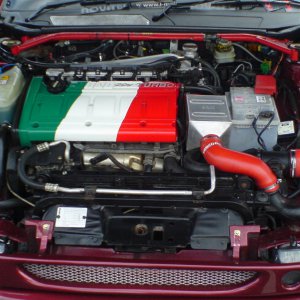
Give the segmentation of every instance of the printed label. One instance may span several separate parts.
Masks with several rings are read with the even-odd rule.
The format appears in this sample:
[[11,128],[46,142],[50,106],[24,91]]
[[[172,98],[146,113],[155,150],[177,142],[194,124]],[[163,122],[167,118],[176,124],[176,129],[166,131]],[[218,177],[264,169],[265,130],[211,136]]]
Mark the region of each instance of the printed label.
[[55,225],[55,227],[59,227],[78,228],[85,228],[86,226],[87,210],[87,208],[71,207],[59,207],[57,210],[56,220]]
[[284,121],[286,122],[281,122],[278,127],[278,135],[294,134],[295,133],[294,122],[292,121]]
[[235,96],[234,99],[235,102],[238,103],[244,103],[245,99],[243,96]]
[[261,95],[257,95],[256,98],[257,103],[267,103],[267,99],[266,96]]

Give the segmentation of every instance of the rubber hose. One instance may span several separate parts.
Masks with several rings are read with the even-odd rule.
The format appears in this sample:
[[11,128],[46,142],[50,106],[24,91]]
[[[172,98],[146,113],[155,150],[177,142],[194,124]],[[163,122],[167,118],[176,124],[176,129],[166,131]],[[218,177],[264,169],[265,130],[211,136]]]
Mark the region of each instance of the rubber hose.
[[183,162],[184,169],[188,170],[189,171],[201,174],[209,174],[210,172],[209,165],[205,162],[203,163],[199,161],[200,155],[200,153],[198,149],[196,149],[194,150],[188,151],[184,157]]
[[299,218],[300,216],[300,207],[296,208],[292,207],[287,207],[286,204],[289,201],[278,192],[277,193],[270,195],[270,199],[271,205],[272,205],[277,209],[280,214],[286,217],[291,218]]
[[175,157],[171,156],[167,156],[164,160],[164,168],[166,172],[173,173],[185,173],[185,171],[179,164]]
[[37,183],[29,178],[28,177],[26,173],[26,164],[29,159],[30,158],[39,152],[35,146],[31,148],[20,157],[17,170],[18,174],[19,177],[24,184],[35,189],[40,190],[45,190],[45,186],[46,185]]
[[0,201],[0,209],[10,209],[19,207],[23,207],[28,206],[27,204],[23,202],[18,199],[14,198],[10,199],[8,199],[6,200]]
[[184,89],[185,92],[192,93],[196,93],[205,94],[216,95],[219,93],[216,90],[207,86],[199,86],[195,87],[191,86],[185,86]]
[[217,83],[216,81],[217,86],[221,87],[221,82],[220,77],[216,70],[215,71],[214,67],[204,60],[200,59],[198,59],[198,62],[200,62],[200,64],[204,66],[209,69],[210,69],[211,73],[215,74],[214,75],[215,78],[216,76]]

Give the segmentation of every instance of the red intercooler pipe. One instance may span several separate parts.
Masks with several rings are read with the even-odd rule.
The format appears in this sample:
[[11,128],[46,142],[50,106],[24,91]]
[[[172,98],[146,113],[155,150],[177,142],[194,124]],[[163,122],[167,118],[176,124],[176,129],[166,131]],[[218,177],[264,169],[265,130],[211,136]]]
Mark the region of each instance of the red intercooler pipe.
[[267,164],[260,159],[254,156],[244,153],[239,152],[232,150],[223,147],[222,143],[219,137],[215,135],[206,135],[201,141],[200,148],[202,153],[208,164],[213,165],[218,169],[225,172],[241,174],[246,175],[254,179],[258,187],[268,193],[275,193],[279,188],[278,180]]
[[[254,156],[228,149],[222,146],[222,143],[219,137],[215,135],[206,135],[201,141],[200,145],[201,151],[204,157],[209,164],[213,165],[218,169],[225,172],[242,174],[250,177],[254,179],[258,187],[268,193],[269,193],[270,204],[276,208],[280,214],[288,218],[300,219],[300,207],[293,200],[292,202],[288,199],[281,195],[277,178],[265,162]],[[290,152],[291,158],[291,166],[294,176],[300,176],[300,154],[299,150],[293,150]]]

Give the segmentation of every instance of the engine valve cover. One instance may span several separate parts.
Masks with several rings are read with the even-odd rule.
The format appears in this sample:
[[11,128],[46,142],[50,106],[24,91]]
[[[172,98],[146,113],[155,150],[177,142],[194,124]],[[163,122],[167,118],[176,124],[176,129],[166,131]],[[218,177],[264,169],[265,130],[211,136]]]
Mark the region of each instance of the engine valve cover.
[[32,81],[26,98],[19,125],[19,137],[23,146],[29,145],[35,141],[49,141],[60,140],[92,142],[176,142],[177,137],[176,130],[177,100],[179,93],[179,84],[168,82],[150,82],[124,81],[72,82],[64,92],[57,94],[50,93],[40,77],[35,77]]

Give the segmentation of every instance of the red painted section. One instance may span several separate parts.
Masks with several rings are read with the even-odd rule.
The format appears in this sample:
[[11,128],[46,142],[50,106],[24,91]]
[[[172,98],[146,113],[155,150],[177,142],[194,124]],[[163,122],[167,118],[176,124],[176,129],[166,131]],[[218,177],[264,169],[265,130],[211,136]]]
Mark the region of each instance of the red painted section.
[[16,226],[15,225],[12,221],[6,220],[0,220],[0,234],[1,238],[3,236],[9,237],[12,241],[23,243],[21,242],[26,242],[28,238],[24,229]]
[[300,176],[300,150],[298,149],[293,150],[294,152],[295,158],[295,162],[294,177],[299,178]]
[[[116,252],[112,249],[107,249],[92,247],[53,246],[44,254],[24,253],[0,255],[0,299],[19,300],[55,299],[59,300],[68,299],[76,300],[91,299],[113,299],[117,300],[126,299],[170,299],[176,300],[208,298],[244,299],[248,297],[270,297],[271,300],[281,296],[285,299],[290,295],[300,294],[300,284],[288,288],[282,285],[281,278],[287,272],[300,270],[300,264],[286,264],[282,265],[269,262],[240,260],[238,263],[232,260],[232,251],[183,250],[176,253],[140,253]],[[118,268],[130,268],[171,269],[213,271],[254,271],[259,274],[251,281],[238,286],[205,287],[150,286],[115,285],[53,281],[49,281],[35,277],[25,271],[21,266],[26,263],[77,266],[96,266]],[[259,250],[289,243],[289,238],[292,234],[298,241],[300,237],[299,232],[294,232],[287,228],[280,228],[275,232],[265,232],[259,239]],[[253,247],[253,243],[248,243],[249,251],[257,251],[257,247]]]
[[[233,262],[225,263],[215,262],[213,256],[207,253],[210,258],[210,262],[206,263],[201,263],[201,257],[206,256],[200,252],[195,251],[189,254],[190,260],[181,261],[181,254],[169,254],[173,257],[172,261],[166,262],[163,260],[151,259],[151,254],[147,254],[149,259],[142,261],[137,254],[128,262],[120,260],[116,261],[114,257],[120,255],[116,253],[112,255],[108,261],[103,259],[100,252],[98,258],[60,257],[53,255],[51,257],[47,256],[27,255],[29,254],[18,255],[0,256],[0,283],[1,289],[34,292],[49,295],[56,292],[62,295],[76,294],[77,296],[84,295],[87,299],[95,295],[104,297],[113,295],[117,297],[121,295],[125,298],[134,299],[144,299],[144,297],[155,297],[158,299],[164,299],[168,297],[172,297],[172,299],[183,299],[193,297],[215,298],[224,297],[241,299],[252,296],[268,296],[274,298],[271,296],[290,295],[300,292],[300,286],[298,285],[292,288],[285,288],[281,283],[282,275],[289,271],[295,270],[299,270],[300,266],[299,264],[280,265],[267,262],[246,262],[240,261],[238,264]],[[33,263],[66,265],[103,266],[120,268],[125,267],[135,267],[157,269],[173,269],[194,270],[217,271],[254,271],[259,274],[254,280],[239,286],[226,286],[219,288],[208,288],[201,289],[189,286],[185,288],[173,286],[163,287],[158,286],[154,287],[121,285],[102,286],[99,284],[78,283],[55,281],[48,281],[29,275],[21,266],[25,263]],[[164,254],[165,258],[170,255]]]
[[251,155],[228,149],[223,147],[221,141],[219,137],[215,135],[206,135],[201,141],[201,146],[200,144],[201,151],[204,157],[209,164],[214,165],[218,169],[225,172],[241,174],[246,175],[254,179],[256,183],[259,188],[264,190],[269,193],[273,193],[279,189],[276,177],[267,164],[260,159]]
[[[56,300],[153,300],[152,296],[146,295],[135,297],[131,295],[129,296],[124,295],[114,296],[107,295],[103,296],[99,295],[89,295],[88,297],[84,295],[72,294],[65,294],[49,293],[37,292],[39,293],[27,291],[0,290],[0,295],[2,296],[2,300],[51,300],[55,299]],[[299,296],[296,295],[292,296],[288,296],[276,296],[272,297],[272,300],[299,300]],[[172,300],[184,300],[191,299],[188,297],[182,297],[172,297]],[[255,297],[254,300],[262,300],[267,299],[264,297]],[[163,298],[161,297],[157,298],[156,296],[156,300],[169,299],[168,297]],[[228,298],[218,297],[219,300],[228,300]]]
[[[100,33],[94,32],[80,32],[76,33],[68,32],[63,33],[57,33],[42,35],[32,38],[22,39],[23,43],[12,48],[12,54],[17,55],[24,51],[39,45],[51,42],[54,42],[62,40],[103,40],[107,39],[116,40],[182,40],[191,40],[197,42],[204,42],[206,37],[204,33],[140,33],[130,32],[126,33],[118,32],[104,32]],[[262,44],[286,54],[289,55],[292,61],[298,61],[299,57],[298,51],[289,47],[288,42],[258,35],[250,34],[231,33],[229,34],[226,33],[222,34],[217,34],[217,37],[235,42],[254,42]]]
[[94,32],[79,32],[75,33],[71,32],[67,32],[63,33],[58,33],[43,35],[38,36],[33,38],[27,39],[20,45],[16,46],[12,48],[12,54],[17,55],[24,51],[34,47],[42,44],[64,40],[104,40],[108,39],[113,40],[142,40],[146,41],[153,40],[172,40],[176,39],[183,40],[191,40],[200,42],[205,40],[205,35],[201,33],[200,34],[196,33],[195,34],[191,33],[140,33],[130,32],[126,33],[118,32],[104,32],[100,33]]
[[180,85],[172,82],[148,82],[141,85],[136,96],[133,100],[129,109],[120,127],[117,138],[117,142],[176,142],[177,138],[176,126],[177,110],[177,103]]
[[25,225],[25,226],[29,227],[31,226],[35,227],[35,237],[38,242],[39,246],[38,252],[41,254],[46,252],[48,244],[52,239],[53,235],[54,226],[54,222],[50,221],[40,220],[35,220],[29,219],[24,221]]
[[258,75],[256,76],[255,89],[255,94],[262,94],[271,95],[275,95],[277,91],[276,80],[274,76],[270,75]]
[[233,259],[237,261],[241,260],[241,250],[245,247],[248,251],[248,236],[249,234],[260,233],[261,229],[259,225],[247,225],[243,226],[230,226],[230,236],[231,246],[233,249]]

